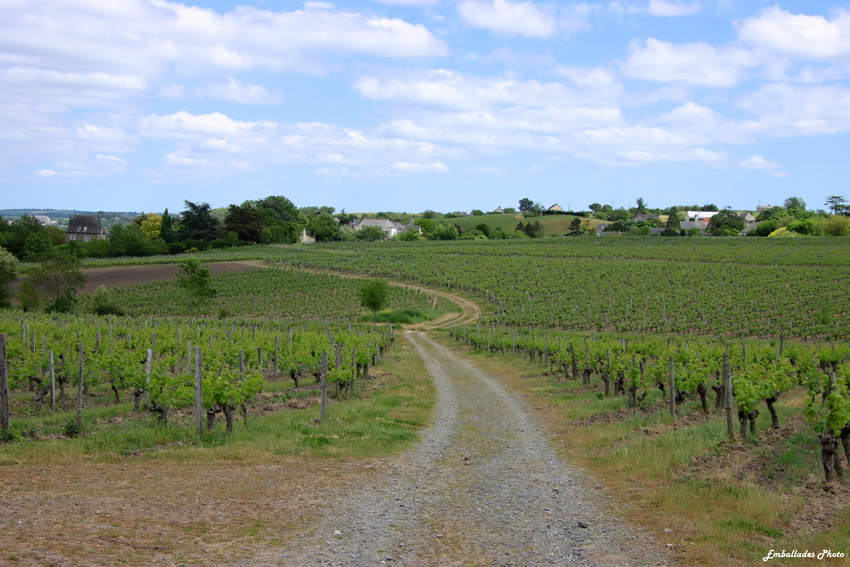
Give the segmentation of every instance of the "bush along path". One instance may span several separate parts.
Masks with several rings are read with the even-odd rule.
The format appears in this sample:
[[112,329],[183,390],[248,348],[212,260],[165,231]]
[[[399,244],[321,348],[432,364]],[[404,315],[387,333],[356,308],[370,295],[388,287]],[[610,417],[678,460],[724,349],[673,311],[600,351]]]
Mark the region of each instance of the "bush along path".
[[419,331],[407,331],[405,335],[425,362],[439,393],[433,424],[423,432],[423,441],[412,451],[381,464],[382,470],[358,482],[335,505],[331,505],[316,529],[288,549],[266,552],[246,564],[329,565],[467,565],[663,565],[667,562],[650,537],[605,511],[603,499],[580,474],[558,459],[524,404],[507,391],[500,383]]

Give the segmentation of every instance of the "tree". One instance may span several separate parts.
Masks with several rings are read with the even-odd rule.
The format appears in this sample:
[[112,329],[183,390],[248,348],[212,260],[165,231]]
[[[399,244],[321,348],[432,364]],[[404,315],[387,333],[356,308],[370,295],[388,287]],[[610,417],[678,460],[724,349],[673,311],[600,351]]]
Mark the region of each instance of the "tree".
[[363,283],[359,292],[359,296],[362,306],[373,311],[373,319],[376,320],[377,312],[382,309],[388,299],[389,291],[388,283],[384,280],[376,279],[372,279]]
[[25,261],[36,261],[49,253],[53,246],[53,243],[45,231],[31,233],[26,239],[21,255]]
[[588,207],[594,214],[598,212],[598,211],[602,209],[602,205],[598,203],[591,203]]
[[203,241],[208,242],[217,238],[219,234],[220,224],[218,220],[212,216],[210,205],[206,203],[197,204],[186,200],[185,203],[187,210],[182,213],[178,234],[179,239],[185,241]]
[[437,224],[429,234],[429,239],[434,240],[457,240],[459,237],[459,232],[457,228],[454,224]]
[[[255,203],[256,208],[261,214],[267,231],[264,241],[276,243],[296,243],[300,233],[305,224],[304,217],[290,200],[283,196],[269,196]],[[250,205],[247,201],[243,206]]]
[[708,230],[712,235],[719,236],[737,236],[745,228],[745,221],[739,217],[739,215],[727,207],[711,217]]
[[164,253],[166,248],[163,242],[158,240],[154,241],[149,240],[138,225],[134,224],[130,224],[125,226],[118,225],[113,227],[108,239],[109,245],[109,254],[112,256],[147,256]]
[[807,210],[805,201],[798,197],[790,197],[784,201],[784,207],[790,215],[794,216],[798,220],[804,220],[812,216],[812,213]]
[[307,230],[308,234],[314,237],[318,241],[338,241],[342,239],[342,232],[338,221],[334,218],[332,214],[327,212],[323,212],[309,218],[307,224]]
[[176,276],[177,286],[186,291],[189,296],[191,302],[196,309],[205,302],[213,298],[217,292],[211,285],[211,277],[209,268],[203,265],[196,259],[191,259],[179,264],[180,269]]
[[850,235],[850,217],[841,215],[836,215],[831,217],[824,223],[823,232],[825,236],[846,236]]
[[224,223],[224,227],[225,231],[235,233],[240,241],[247,242],[260,243],[264,226],[264,218],[261,212],[252,206],[246,204],[246,206],[230,205]]
[[360,241],[381,241],[386,239],[386,235],[380,227],[376,226],[367,226],[357,230],[354,234],[354,239]]
[[636,212],[641,213],[645,213],[647,212],[647,208],[645,202],[645,201],[642,197],[638,197],[636,203]]
[[167,243],[174,242],[176,235],[174,228],[174,218],[169,213],[166,207],[161,217],[159,237]]
[[846,204],[846,199],[842,196],[837,195],[827,196],[825,204],[831,210],[833,214],[840,214],[844,212],[847,207]]
[[484,216],[485,213],[482,210],[478,209],[474,209],[471,211],[471,215],[474,216]]
[[418,230],[406,230],[401,232],[397,233],[393,240],[400,241],[418,241],[423,240]]
[[46,311],[51,312],[69,312],[75,304],[77,292],[82,288],[86,280],[86,276],[81,272],[79,259],[69,254],[55,251],[51,256],[42,261],[29,275],[21,285],[19,295],[25,307],[32,308],[42,301],[46,301]]
[[9,286],[17,277],[19,268],[19,263],[16,257],[0,246],[0,308],[6,308],[11,306],[11,302],[12,292]]
[[139,227],[142,233],[147,240],[152,241],[159,239],[162,227],[163,216],[155,213],[148,213],[140,215],[134,219],[134,223]]
[[568,233],[567,231],[567,236],[580,236],[584,234],[584,230],[582,226],[582,221],[580,217],[576,217],[570,222]]
[[524,198],[519,201],[519,210],[524,214],[531,214],[534,208],[534,202],[527,198]]

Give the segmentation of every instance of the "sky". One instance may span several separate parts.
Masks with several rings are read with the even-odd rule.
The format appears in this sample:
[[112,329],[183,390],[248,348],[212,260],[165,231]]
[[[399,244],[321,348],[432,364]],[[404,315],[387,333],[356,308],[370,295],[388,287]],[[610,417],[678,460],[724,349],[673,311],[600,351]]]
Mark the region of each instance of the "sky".
[[708,203],[750,210],[798,195],[813,209],[824,208],[827,195],[850,195],[850,9],[828,1],[658,0],[555,2],[504,0],[382,0],[293,2],[270,0],[172,2],[163,0],[0,0],[0,207],[154,212],[183,210],[185,200],[221,206],[282,194],[299,206],[326,205],[350,212],[490,210],[518,206],[519,198],[581,211],[593,202],[627,207],[642,197],[650,208]]

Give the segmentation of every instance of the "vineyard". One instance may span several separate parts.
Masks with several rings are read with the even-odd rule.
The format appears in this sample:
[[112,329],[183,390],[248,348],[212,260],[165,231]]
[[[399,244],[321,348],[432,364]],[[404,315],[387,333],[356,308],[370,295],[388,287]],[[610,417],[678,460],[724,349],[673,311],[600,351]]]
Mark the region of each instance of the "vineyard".
[[529,361],[547,364],[554,375],[577,381],[606,398],[623,396],[629,409],[651,405],[662,399],[668,403],[670,415],[675,419],[682,417],[680,407],[687,401],[707,417],[717,411],[727,410],[727,434],[734,439],[733,419],[738,425],[737,436],[743,439],[756,439],[756,419],[762,409],[770,414],[770,429],[778,429],[780,425],[775,403],[797,388],[805,392],[805,415],[821,443],[821,463],[827,481],[844,476],[844,470],[850,463],[850,345],[807,345],[799,343],[730,342],[714,339],[665,339],[641,337],[589,336],[561,332],[473,328],[452,331],[451,337],[475,349],[496,353],[527,357]]
[[846,267],[850,258],[850,246],[839,239],[810,239],[803,243],[782,241],[679,239],[669,245],[665,239],[553,239],[540,242],[468,242],[443,244],[395,243],[365,244],[354,249],[344,244],[298,249],[267,248],[263,256],[271,264],[405,279],[471,293],[487,300],[494,312],[484,321],[488,324],[553,328],[586,332],[642,333],[735,337],[838,339],[850,335],[850,272]]
[[[181,317],[228,317],[298,321],[357,321],[363,313],[358,296],[361,283],[354,280],[300,271],[255,268],[216,276],[213,284],[218,293],[209,301],[197,306],[173,281],[161,281],[110,290],[110,299],[124,308],[127,314],[132,316]],[[391,287],[387,303],[392,309],[416,309],[426,311],[434,308],[434,300],[426,294],[401,287]],[[93,297],[83,297],[82,310],[87,310]]]
[[[656,475],[675,474],[671,482],[695,491],[691,469],[695,464],[723,462],[733,453],[764,456],[776,441],[775,462],[763,476],[787,478],[805,488],[813,475],[829,481],[848,477],[850,459],[850,245],[842,239],[698,239],[560,238],[535,241],[390,242],[248,247],[177,256],[90,262],[89,267],[184,261],[188,256],[204,262],[250,261],[254,266],[212,277],[215,295],[199,302],[172,280],[116,288],[80,298],[75,315],[51,315],[8,310],[0,313],[10,401],[0,463],[30,462],[33,447],[82,441],[81,453],[120,450],[122,455],[152,454],[171,447],[226,445],[238,436],[263,435],[251,425],[267,415],[278,421],[307,407],[311,410],[289,421],[288,434],[305,433],[298,451],[355,442],[358,432],[342,438],[323,430],[328,405],[356,398],[377,383],[375,367],[397,341],[392,326],[369,324],[359,298],[364,276],[418,284],[478,298],[483,314],[478,323],[445,331],[443,335],[495,364],[523,364],[523,381],[530,372],[538,376],[536,397],[568,438],[587,426],[588,453],[630,477],[638,463]],[[419,310],[434,318],[447,309],[446,300],[422,291],[391,285],[386,308]],[[776,542],[791,520],[765,513],[739,529],[728,529],[731,539],[761,534]],[[126,316],[89,315],[104,293]],[[422,421],[399,419],[399,439],[411,440]],[[393,421],[361,408],[370,426]],[[847,511],[833,502],[832,522]],[[652,457],[628,456],[635,445]],[[414,404],[409,396],[396,396],[392,403]],[[741,504],[733,495],[725,501],[730,509]]]

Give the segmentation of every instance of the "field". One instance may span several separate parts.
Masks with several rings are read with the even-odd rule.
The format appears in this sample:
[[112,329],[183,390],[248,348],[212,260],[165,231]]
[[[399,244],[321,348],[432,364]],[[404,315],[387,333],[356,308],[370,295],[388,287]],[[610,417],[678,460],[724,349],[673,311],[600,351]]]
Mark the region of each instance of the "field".
[[[415,355],[383,326],[362,325],[357,295],[361,277],[381,277],[439,291],[442,295],[393,286],[389,309],[417,309],[438,320],[462,294],[480,303],[479,321],[432,334],[500,377],[529,400],[566,461],[581,465],[613,499],[619,512],[666,540],[672,558],[683,565],[759,564],[765,550],[804,546],[850,552],[850,515],[846,480],[824,484],[818,436],[850,422],[850,270],[850,244],[843,239],[700,239],[559,238],[537,240],[258,246],[194,255],[212,266],[217,297],[201,306],[192,302],[170,280],[183,257],[119,260],[116,272],[95,261],[87,291],[103,283],[129,316],[107,318],[81,314],[62,318],[7,312],[0,317],[0,329],[8,335],[12,382],[12,442],[0,447],[0,466],[29,473],[31,480],[15,482],[20,495],[43,485],[38,467],[106,463],[93,471],[98,486],[116,487],[137,464],[146,477],[162,483],[169,465],[195,470],[205,489],[177,483],[173,497],[186,510],[193,505],[176,492],[216,490],[238,499],[235,492],[212,478],[235,478],[242,465],[250,468],[245,489],[252,499],[270,486],[264,471],[290,475],[299,461],[320,484],[296,483],[302,504],[348,482],[368,459],[387,458],[414,441],[434,400]],[[179,529],[224,562],[235,544],[212,545],[218,540],[255,545],[272,537],[272,524],[283,516],[255,513],[255,534],[238,533],[214,525],[209,510],[199,511],[204,521]],[[45,394],[49,350],[74,369],[81,341],[87,366],[83,431],[74,429],[76,371],[62,371],[68,390],[52,410]],[[199,437],[193,431],[189,341],[205,353],[202,369],[209,392],[203,403],[219,426]],[[317,423],[322,350],[326,353],[334,421]],[[735,394],[734,439],[729,439],[721,396],[726,359]],[[169,408],[169,423],[134,408],[132,398],[144,390],[153,393],[150,405]],[[15,527],[14,562],[39,565],[47,556],[26,554],[26,533]],[[98,520],[99,546],[126,546],[119,519],[111,533]],[[144,542],[163,547],[166,540],[151,531],[132,555],[144,563]],[[25,516],[42,503],[37,498],[16,496],[15,505]],[[666,388],[673,367],[678,395],[672,415]],[[286,506],[284,513],[308,523],[303,505]],[[232,435],[224,433],[224,407],[237,418]],[[144,373],[145,350],[152,348],[152,373]],[[837,432],[834,463],[844,458]],[[190,563],[199,561],[194,551],[183,558]]]

